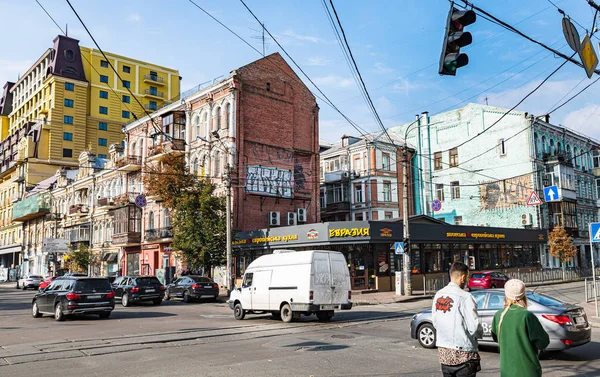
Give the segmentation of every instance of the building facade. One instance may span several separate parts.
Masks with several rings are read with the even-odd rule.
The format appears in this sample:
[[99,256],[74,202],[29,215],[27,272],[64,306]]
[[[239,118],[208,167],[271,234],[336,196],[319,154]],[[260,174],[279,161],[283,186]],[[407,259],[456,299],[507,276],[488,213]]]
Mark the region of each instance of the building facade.
[[[567,264],[571,266],[588,266],[590,255],[587,226],[598,219],[597,189],[594,172],[594,152],[600,145],[588,137],[561,126],[552,125],[548,116],[536,117],[524,112],[508,110],[484,105],[470,104],[462,108],[433,116],[424,113],[413,123],[394,128],[389,131],[396,135],[408,135],[407,141],[414,144],[418,152],[413,168],[415,175],[413,187],[415,191],[417,213],[429,215],[452,224],[516,228],[533,228],[551,230],[557,225],[562,225],[570,232],[579,251],[579,255]],[[540,252],[539,260],[542,267],[551,268],[560,266],[560,261],[550,256],[547,245]],[[547,203],[544,199],[544,188],[555,184],[559,187],[558,202]],[[542,205],[527,205],[533,192],[543,200]],[[519,252],[499,245],[499,255]],[[441,206],[431,206],[436,199],[441,202]],[[474,141],[467,141],[479,134]]]
[[[154,111],[178,96],[180,79],[178,71],[111,53],[106,53],[106,59],[99,50],[80,46],[76,39],[60,35],[54,39],[54,44],[14,83],[6,83],[0,103],[1,134],[0,149],[0,204],[0,254],[19,250],[22,240],[20,231],[21,225],[12,221],[12,204],[38,183],[52,176],[59,167],[77,168],[79,154],[87,149],[100,158],[107,158],[109,145],[122,143],[123,138],[122,127],[147,111]],[[119,76],[112,70],[111,65],[117,70]]]

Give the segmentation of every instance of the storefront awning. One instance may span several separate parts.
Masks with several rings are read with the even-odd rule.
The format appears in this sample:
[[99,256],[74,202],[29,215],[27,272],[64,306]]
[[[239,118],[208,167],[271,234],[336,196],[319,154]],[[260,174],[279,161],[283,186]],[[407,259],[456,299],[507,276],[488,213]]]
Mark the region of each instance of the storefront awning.
[[0,247],[0,255],[7,254],[18,253],[22,251],[22,245],[20,244],[13,244],[9,245]]

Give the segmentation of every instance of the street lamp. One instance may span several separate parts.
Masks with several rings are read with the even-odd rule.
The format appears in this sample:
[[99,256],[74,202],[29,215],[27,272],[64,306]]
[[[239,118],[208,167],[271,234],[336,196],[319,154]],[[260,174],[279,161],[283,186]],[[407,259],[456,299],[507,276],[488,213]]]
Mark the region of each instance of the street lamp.
[[[230,149],[223,142],[219,135],[218,131],[212,131],[211,133],[214,138],[219,141],[228,156],[225,168],[226,172],[225,182],[226,186],[226,216],[227,220],[226,225],[226,255],[227,259],[226,266],[226,287],[229,293],[233,286],[232,282],[233,278],[232,273],[232,227],[231,222],[232,212],[231,203],[232,199],[231,184],[231,169],[229,161]],[[210,142],[205,138],[201,136],[197,136],[198,139],[210,144]]]

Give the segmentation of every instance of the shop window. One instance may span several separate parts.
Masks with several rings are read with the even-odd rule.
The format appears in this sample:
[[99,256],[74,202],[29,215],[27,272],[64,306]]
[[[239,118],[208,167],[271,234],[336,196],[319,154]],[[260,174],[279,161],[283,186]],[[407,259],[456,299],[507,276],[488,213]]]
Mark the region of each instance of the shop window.
[[434,169],[437,170],[441,170],[442,168],[442,152],[435,152],[434,155]]

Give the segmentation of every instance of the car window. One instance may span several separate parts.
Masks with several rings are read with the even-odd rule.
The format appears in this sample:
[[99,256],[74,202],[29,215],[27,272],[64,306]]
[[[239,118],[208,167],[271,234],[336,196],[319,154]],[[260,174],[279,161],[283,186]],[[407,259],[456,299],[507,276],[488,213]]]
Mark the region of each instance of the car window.
[[527,295],[528,300],[532,301],[544,306],[551,307],[560,307],[566,305],[566,303],[548,296],[541,294],[528,292]]
[[489,298],[487,309],[494,310],[503,309],[504,307],[504,293],[490,293]]
[[160,281],[155,277],[142,277],[136,279],[136,284],[139,286],[152,286],[161,285]]
[[477,304],[478,309],[483,309],[483,307],[486,295],[485,293],[473,293],[472,295],[474,298]]
[[122,277],[120,277],[116,278],[113,282],[113,284],[118,286],[122,280]]
[[485,274],[475,273],[477,274],[472,274],[471,277],[475,279],[478,279],[485,278]]
[[49,285],[47,288],[48,292],[49,291],[57,290],[61,286],[63,281],[61,280],[56,280],[49,284]]
[[43,277],[39,275],[29,275],[30,278],[35,279],[43,280]]
[[244,280],[242,284],[242,288],[244,288],[251,287],[252,285],[253,273],[248,273],[244,275]]
[[95,291],[112,291],[112,287],[107,279],[80,279],[82,280],[77,280],[74,286],[74,290],[78,292],[85,293],[92,293]]
[[203,283],[210,283],[212,282],[211,279],[210,279],[206,277],[198,277],[200,276],[191,278],[192,279],[196,282]]
[[131,285],[131,278],[124,278],[121,283],[121,286],[126,286]]
[[72,289],[74,285],[74,281],[72,280],[64,280],[64,282],[62,286],[61,291],[68,291],[72,290]]

